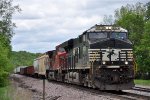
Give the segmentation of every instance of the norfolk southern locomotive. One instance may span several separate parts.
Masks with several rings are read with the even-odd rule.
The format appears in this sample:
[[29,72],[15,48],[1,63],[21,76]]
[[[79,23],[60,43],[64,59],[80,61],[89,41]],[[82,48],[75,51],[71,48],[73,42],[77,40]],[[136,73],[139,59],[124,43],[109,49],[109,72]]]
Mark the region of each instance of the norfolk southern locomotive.
[[134,64],[133,57],[132,44],[128,38],[128,33],[125,29],[111,25],[95,25],[81,34],[78,38],[71,39],[57,46],[56,45],[56,50],[46,52],[40,57],[34,60],[34,66],[35,74],[38,75],[45,75],[49,80],[53,80],[65,82],[74,84],[83,85],[89,87],[98,88],[101,90],[122,90],[131,89],[134,85],[133,78],[134,80]]

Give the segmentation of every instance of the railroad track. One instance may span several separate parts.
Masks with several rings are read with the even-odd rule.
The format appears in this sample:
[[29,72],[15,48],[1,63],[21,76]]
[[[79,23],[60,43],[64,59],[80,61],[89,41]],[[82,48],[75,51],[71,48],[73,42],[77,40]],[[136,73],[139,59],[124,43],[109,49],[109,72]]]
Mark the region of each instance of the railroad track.
[[[55,84],[62,85],[66,87],[80,90],[84,92],[88,92],[90,94],[96,95],[101,97],[102,96],[106,96],[107,99],[108,95],[110,97],[122,100],[150,100],[150,95],[148,96],[140,94],[127,92],[125,91],[104,91],[96,89],[86,87],[79,85],[78,85],[67,83],[56,81],[48,81]],[[40,80],[42,80],[41,78]]]
[[60,82],[54,81],[50,81],[50,82],[61,85],[65,86],[69,88],[72,88],[82,90],[84,92],[88,92],[88,93],[101,96],[101,95],[106,96],[111,96],[112,98],[116,98],[122,100],[150,100],[150,96],[148,96],[140,94],[133,93],[122,91],[104,91],[96,89],[86,87],[78,85],[71,84]]
[[116,96],[119,96],[125,98],[129,100],[150,100],[150,96],[145,95],[141,94],[128,92],[123,91],[119,93],[114,93],[118,95]]
[[134,90],[146,92],[149,92],[150,94],[150,88],[145,88],[136,86],[132,88]]

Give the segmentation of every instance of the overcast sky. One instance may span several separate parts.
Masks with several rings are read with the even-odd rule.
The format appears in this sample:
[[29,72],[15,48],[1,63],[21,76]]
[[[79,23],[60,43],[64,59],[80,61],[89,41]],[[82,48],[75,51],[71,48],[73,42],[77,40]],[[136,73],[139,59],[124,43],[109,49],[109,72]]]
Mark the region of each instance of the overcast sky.
[[44,52],[55,49],[55,46],[71,38],[77,37],[80,34],[87,29],[96,24],[103,22],[103,19],[104,15],[113,15],[115,10],[120,7],[127,4],[134,4],[138,2],[146,3],[150,0],[14,0],[14,5],[15,5],[19,4],[21,9],[22,9],[21,13],[16,13],[13,18],[13,22],[15,22],[17,26],[16,30],[15,28],[15,33],[16,33],[12,39],[12,43],[13,51],[23,51],[21,50],[32,52]]

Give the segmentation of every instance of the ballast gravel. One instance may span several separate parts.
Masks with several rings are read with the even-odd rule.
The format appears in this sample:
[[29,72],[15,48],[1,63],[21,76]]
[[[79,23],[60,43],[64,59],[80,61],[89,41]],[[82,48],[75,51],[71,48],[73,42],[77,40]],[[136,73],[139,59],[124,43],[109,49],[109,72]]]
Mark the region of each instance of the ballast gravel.
[[[104,95],[100,93],[101,94],[98,94],[90,93],[90,91],[80,90],[82,89],[72,87],[70,86],[64,85],[49,81],[45,80],[45,100],[119,100],[116,98],[112,97],[108,95]],[[24,88],[25,89],[30,90],[32,95],[30,100],[43,100],[43,80],[25,76],[17,74],[12,74],[11,77],[11,79],[18,83],[18,87]]]

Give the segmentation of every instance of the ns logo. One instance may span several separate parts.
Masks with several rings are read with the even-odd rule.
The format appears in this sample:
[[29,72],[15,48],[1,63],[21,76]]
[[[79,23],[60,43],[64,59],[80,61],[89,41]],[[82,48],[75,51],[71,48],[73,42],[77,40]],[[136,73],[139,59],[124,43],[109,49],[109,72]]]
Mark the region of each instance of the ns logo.
[[114,52],[114,50],[109,50],[108,53],[107,57],[108,57],[110,60],[112,55],[116,55]]

